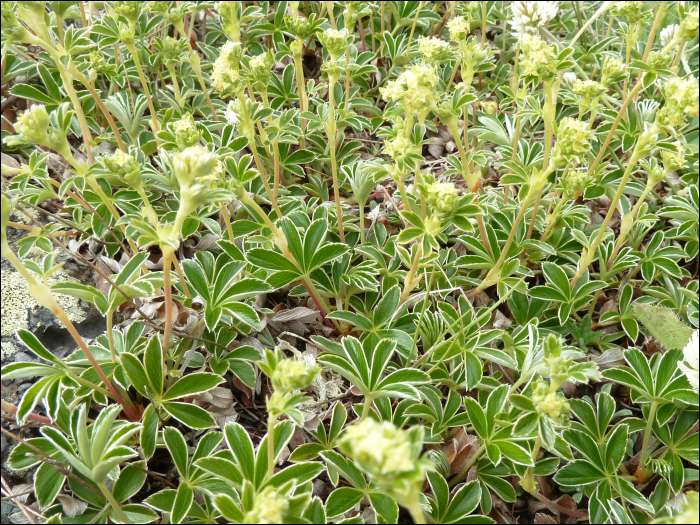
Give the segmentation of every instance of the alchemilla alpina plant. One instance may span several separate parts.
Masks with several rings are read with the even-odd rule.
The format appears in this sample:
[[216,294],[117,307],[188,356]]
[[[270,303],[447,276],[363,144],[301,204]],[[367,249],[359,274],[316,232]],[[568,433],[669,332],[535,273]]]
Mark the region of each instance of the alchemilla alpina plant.
[[199,2],[10,2],[2,2],[2,343],[3,523],[79,523],[696,523],[698,514],[698,300],[700,191],[698,185],[698,7],[692,2]]

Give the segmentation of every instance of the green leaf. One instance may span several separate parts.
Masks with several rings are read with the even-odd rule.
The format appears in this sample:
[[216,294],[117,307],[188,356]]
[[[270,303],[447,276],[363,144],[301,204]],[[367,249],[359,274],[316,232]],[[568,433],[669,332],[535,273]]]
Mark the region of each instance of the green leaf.
[[486,417],[481,406],[473,399],[469,397],[465,397],[464,400],[465,408],[474,429],[477,434],[482,441],[487,441],[490,436],[488,430],[489,426],[486,421]]
[[56,497],[60,492],[65,480],[66,476],[57,471],[56,466],[46,463],[42,463],[37,470],[34,476],[34,490],[37,501],[41,510],[45,509],[53,503]]
[[194,493],[191,487],[186,483],[181,483],[178,487],[171,513],[171,521],[174,523],[182,523],[187,515],[194,502]]
[[329,518],[341,515],[351,509],[361,501],[364,496],[364,492],[355,488],[349,487],[341,487],[334,490],[328,497],[326,504],[326,512]]
[[31,352],[41,358],[62,368],[66,367],[65,366],[62,361],[52,354],[38,339],[34,334],[29,331],[24,329],[20,329],[16,333],[17,336]]
[[481,485],[476,481],[472,481],[465,484],[454,494],[441,523],[458,523],[474,511],[480,502],[481,494]]
[[163,438],[167,448],[174,462],[180,476],[184,478],[185,482],[188,480],[188,458],[187,445],[183,436],[176,428],[168,427],[163,430]]
[[499,448],[501,454],[516,464],[528,466],[535,466],[531,456],[525,448],[511,441],[499,440],[491,442]]
[[140,440],[140,444],[145,458],[150,459],[155,452],[158,426],[158,418],[153,404],[150,404],[144,412],[142,420],[142,426]]
[[163,392],[164,377],[163,362],[163,352],[158,334],[153,334],[146,347],[144,354],[144,368],[149,381],[151,397],[160,398]]
[[606,475],[586,460],[577,459],[561,468],[553,478],[555,482],[563,486],[577,487],[600,481],[605,479]]
[[[141,523],[143,524],[153,522],[159,518],[158,514],[144,505],[136,504],[130,504],[126,505],[122,505],[121,509],[124,513],[131,523]],[[110,520],[115,523],[122,524],[123,522],[113,509],[108,516]]]
[[[118,480],[115,483],[112,492],[116,500],[122,503],[132,497],[141,489],[147,477],[147,473],[133,465],[128,465],[121,470]],[[139,462],[140,468],[145,468],[145,462]]]
[[177,402],[170,401],[162,403],[162,408],[166,411],[173,417],[188,427],[195,429],[204,429],[211,428],[216,426],[216,422],[211,414],[205,410],[195,405]]
[[634,303],[634,310],[636,317],[667,350],[678,349],[682,349],[686,346],[692,335],[693,330],[679,320],[674,312],[667,308],[646,304]]
[[147,398],[151,397],[152,393],[147,391],[149,384],[149,380],[143,365],[139,359],[135,355],[125,352],[120,355],[122,366],[133,386],[141,395]]
[[215,387],[224,381],[223,377],[217,374],[207,373],[195,373],[186,376],[180,379],[170,387],[162,397],[162,401],[168,401],[205,392]]

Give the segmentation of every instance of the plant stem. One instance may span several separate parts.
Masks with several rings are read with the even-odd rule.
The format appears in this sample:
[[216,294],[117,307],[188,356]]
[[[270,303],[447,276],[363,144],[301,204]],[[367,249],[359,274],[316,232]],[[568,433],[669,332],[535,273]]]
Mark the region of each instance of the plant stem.
[[87,158],[90,165],[94,164],[94,156],[93,158],[91,143],[92,139],[90,129],[81,105],[73,86],[73,78],[69,71],[64,68],[60,60],[56,62],[59,64],[59,72],[64,83],[64,87],[73,105],[80,125],[83,142],[85,146]]
[[255,137],[253,136],[248,139],[251,150],[253,154],[254,160],[269,199],[273,208],[277,214],[279,219],[283,217],[282,213],[278,206],[277,201],[270,187],[268,179],[259,155],[255,141]]
[[96,483],[99,488],[111,506],[122,521],[127,524],[131,524],[132,523],[121,508],[119,503],[104,482],[100,483]]
[[276,424],[277,420],[277,416],[270,414],[268,417],[268,443],[268,463],[267,478],[268,480],[273,476],[274,472],[275,457],[274,436],[274,428]]
[[361,418],[361,420],[365,420],[369,414],[373,400],[374,399],[370,396],[365,396],[362,413]]
[[468,298],[472,298],[486,288],[491,285],[493,280],[499,269],[505,259],[516,234],[518,228],[524,216],[531,198],[529,195],[522,204],[519,212],[515,220],[508,238],[501,252],[501,254],[496,264],[489,272],[480,285],[469,293]]
[[[543,171],[548,169],[551,151],[552,132],[554,115],[556,107],[556,103],[553,99],[553,88],[551,80],[544,83],[545,102],[543,116],[545,132],[544,156],[543,165]],[[526,238],[530,239],[533,231],[540,203],[543,195],[544,187],[539,190],[536,198]]]
[[[305,84],[301,52],[295,53],[293,57],[295,66],[296,80],[300,106],[300,110],[302,113],[308,110],[308,101],[305,88]],[[301,126],[302,132],[300,145],[302,150],[306,148],[305,132],[307,121],[303,117],[301,120]]]
[[635,476],[639,479],[645,479],[646,471],[646,467],[645,465],[648,454],[649,442],[651,437],[653,424],[655,420],[655,416],[658,406],[658,402],[652,400],[650,407],[642,445],[640,459]]
[[166,63],[166,68],[170,74],[171,79],[175,96],[181,109],[184,105],[184,100],[182,96],[174,65],[170,63]]
[[126,46],[129,51],[132,55],[147,101],[151,115],[151,119],[149,120],[149,124],[154,134],[158,146],[160,145],[160,141],[157,136],[160,127],[155,109],[148,86],[148,83],[146,79],[134,44]]
[[113,312],[111,309],[107,312],[106,319],[106,327],[111,357],[112,363],[117,363],[115,348],[114,344],[113,329]]
[[359,210],[359,215],[360,237],[360,243],[361,245],[365,243],[365,208],[366,202],[364,203],[360,203]]
[[177,257],[173,257],[172,260],[179,279],[183,287],[183,290],[187,299],[193,299],[190,292],[184,275],[180,264]]
[[404,280],[404,288],[401,294],[400,301],[400,305],[404,303],[408,298],[412,290],[415,288],[419,281],[416,277],[420,261],[423,255],[422,242],[422,235],[416,243],[417,249],[410,269]]
[[224,204],[220,204],[220,212],[225,223],[230,242],[234,242],[235,239],[230,218],[229,213]]
[[406,507],[408,509],[415,524],[423,524],[427,523],[425,517],[423,510],[420,504],[418,498],[411,505]]
[[330,155],[333,183],[334,195],[339,234],[341,242],[345,244],[345,237],[342,216],[342,210],[340,202],[339,184],[337,171],[336,148],[336,128],[334,102],[334,87],[337,81],[336,75],[332,75],[329,79],[329,89],[328,93],[329,101],[329,131],[327,134],[330,150]]
[[172,321],[171,277],[170,270],[171,260],[174,255],[174,251],[172,247],[168,246],[161,246],[164,262],[164,289],[165,315],[163,341],[162,349],[163,355],[163,362],[165,363],[169,347]]
[[485,451],[485,445],[481,445],[470,459],[465,465],[458,473],[449,483],[449,487],[451,488],[458,484],[465,478],[469,470],[476,462],[479,458]]
[[[627,168],[620,182],[616,193],[611,203],[603,222],[595,239],[585,255],[581,260],[577,271],[571,282],[572,288],[581,277],[593,260],[598,246],[601,242],[610,221],[616,209],[627,182],[638,161],[642,155],[639,150],[639,139],[635,148],[628,162]],[[628,98],[632,97],[633,91]]]
[[590,176],[594,171],[602,159],[602,158],[607,150],[610,143],[619,124],[622,119],[627,107],[642,87],[642,79],[640,78],[620,108],[618,115],[611,128],[595,160],[589,168],[587,175]]

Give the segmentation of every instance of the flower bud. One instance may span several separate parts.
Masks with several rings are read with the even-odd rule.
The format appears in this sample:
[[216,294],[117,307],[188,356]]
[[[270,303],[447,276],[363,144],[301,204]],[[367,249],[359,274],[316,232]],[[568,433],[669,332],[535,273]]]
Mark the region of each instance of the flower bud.
[[563,181],[564,193],[570,197],[582,191],[586,188],[589,179],[587,169],[582,169],[580,170],[570,170]]
[[240,21],[238,17],[239,2],[220,1],[217,5],[217,10],[221,18],[222,27],[225,33],[231,38],[238,41],[240,34]]
[[558,54],[555,46],[544,41],[538,36],[527,34],[522,37],[521,44],[521,50],[520,65],[523,77],[534,77],[539,81],[548,81],[554,78],[558,73]]
[[592,131],[589,128],[588,124],[566,116],[559,124],[557,132],[557,141],[552,153],[553,161],[560,166],[570,162],[581,163],[581,159],[591,147],[589,141],[592,135]]
[[[661,177],[654,185],[662,180],[665,174],[674,171],[685,168],[687,164],[685,152],[685,147],[678,141],[674,143],[675,151],[670,151],[665,149],[661,150],[661,155],[663,163],[663,171]],[[651,180],[652,177],[650,172],[649,179]]]
[[675,35],[679,42],[687,42],[697,37],[699,33],[699,12],[698,7],[695,7],[687,14],[681,22],[676,35]]
[[601,95],[605,92],[605,88],[600,82],[589,80],[580,81],[582,80],[576,80],[573,84],[572,89],[574,93],[582,97],[584,100],[589,101]]
[[449,43],[438,38],[419,37],[418,41],[419,51],[423,58],[424,62],[435,65],[438,65],[448,60],[452,53],[452,49]]
[[625,63],[621,60],[607,54],[603,62],[601,83],[605,86],[607,86],[611,83],[619,80],[623,78],[627,71]]
[[148,1],[144,9],[149,12],[155,14],[163,15],[164,16],[167,12],[171,2],[167,0],[163,1],[164,0],[158,0],[154,1]]
[[318,35],[318,39],[326,50],[327,50],[333,61],[337,60],[344,54],[349,45],[350,37],[348,30],[345,28],[341,30],[328,29]]
[[169,66],[182,61],[185,48],[187,45],[186,40],[182,39],[177,39],[167,36],[161,41],[160,51],[159,49],[158,56],[165,66]]
[[466,20],[461,16],[457,16],[450,20],[446,25],[449,31],[450,39],[454,42],[461,42],[466,40],[467,36],[470,31],[470,26],[467,20]]
[[546,381],[537,381],[533,386],[533,391],[531,395],[531,400],[536,407],[538,412],[550,418],[553,423],[561,425],[567,421],[570,415],[570,406],[564,395],[560,392],[552,391]]
[[360,469],[367,473],[372,482],[401,504],[412,503],[411,499],[418,499],[427,471],[434,468],[429,460],[419,458],[422,447],[422,429],[414,429],[407,431],[396,428],[392,423],[387,421],[380,423],[371,418],[366,418],[358,424],[351,425],[345,430],[339,446],[341,451],[356,462]]
[[18,20],[14,12],[12,2],[1,2],[1,28],[2,34],[6,37],[8,45],[14,42],[27,42],[32,36],[29,32]]
[[186,189],[191,187],[201,180],[204,180],[211,175],[215,166],[216,156],[205,148],[201,146],[193,146],[173,155],[172,165],[175,176],[180,186],[181,192]]
[[320,372],[320,368],[316,365],[308,366],[304,361],[288,359],[284,359],[278,362],[272,375],[271,380],[275,392],[286,393],[302,389],[308,387]]
[[176,139],[176,143],[179,150],[183,150],[189,147],[194,146],[199,143],[201,137],[201,133],[197,128],[196,124],[191,114],[185,114],[181,119],[176,121],[171,124],[171,127]]
[[307,40],[311,33],[311,24],[309,19],[304,17],[293,17],[287,16],[285,19],[285,25],[289,31],[295,35],[298,40]]
[[666,107],[690,117],[698,116],[699,110],[699,93],[698,80],[691,78],[683,78],[675,77],[668,80],[664,86],[663,91],[666,102]]
[[108,170],[114,175],[125,181],[126,183],[137,191],[143,187],[142,173],[141,172],[142,165],[131,156],[120,150],[116,150],[112,155],[108,155],[103,158],[103,163]]
[[127,25],[120,23],[119,26],[119,37],[121,42],[128,48],[130,48],[135,45],[135,34],[133,28]]
[[268,485],[255,495],[252,509],[246,513],[242,523],[258,524],[279,523],[292,522],[290,521],[284,521],[290,505],[288,495],[279,494],[276,487]]

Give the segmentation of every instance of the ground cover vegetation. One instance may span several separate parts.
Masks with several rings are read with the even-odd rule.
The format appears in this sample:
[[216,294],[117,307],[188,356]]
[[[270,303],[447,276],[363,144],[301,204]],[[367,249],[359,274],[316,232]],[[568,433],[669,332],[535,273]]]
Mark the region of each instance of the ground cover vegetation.
[[[14,334],[30,360],[3,359],[3,505],[12,505],[14,523],[575,523],[697,523],[698,509],[698,6],[692,2],[137,2],[2,2],[2,254],[38,305],[50,311],[73,341],[65,356],[29,329]],[[92,305],[105,322],[103,334],[84,338],[59,300],[67,295]],[[50,280],[68,257],[82,267],[83,281]],[[32,483],[17,487],[4,480],[8,471],[33,473]]]

